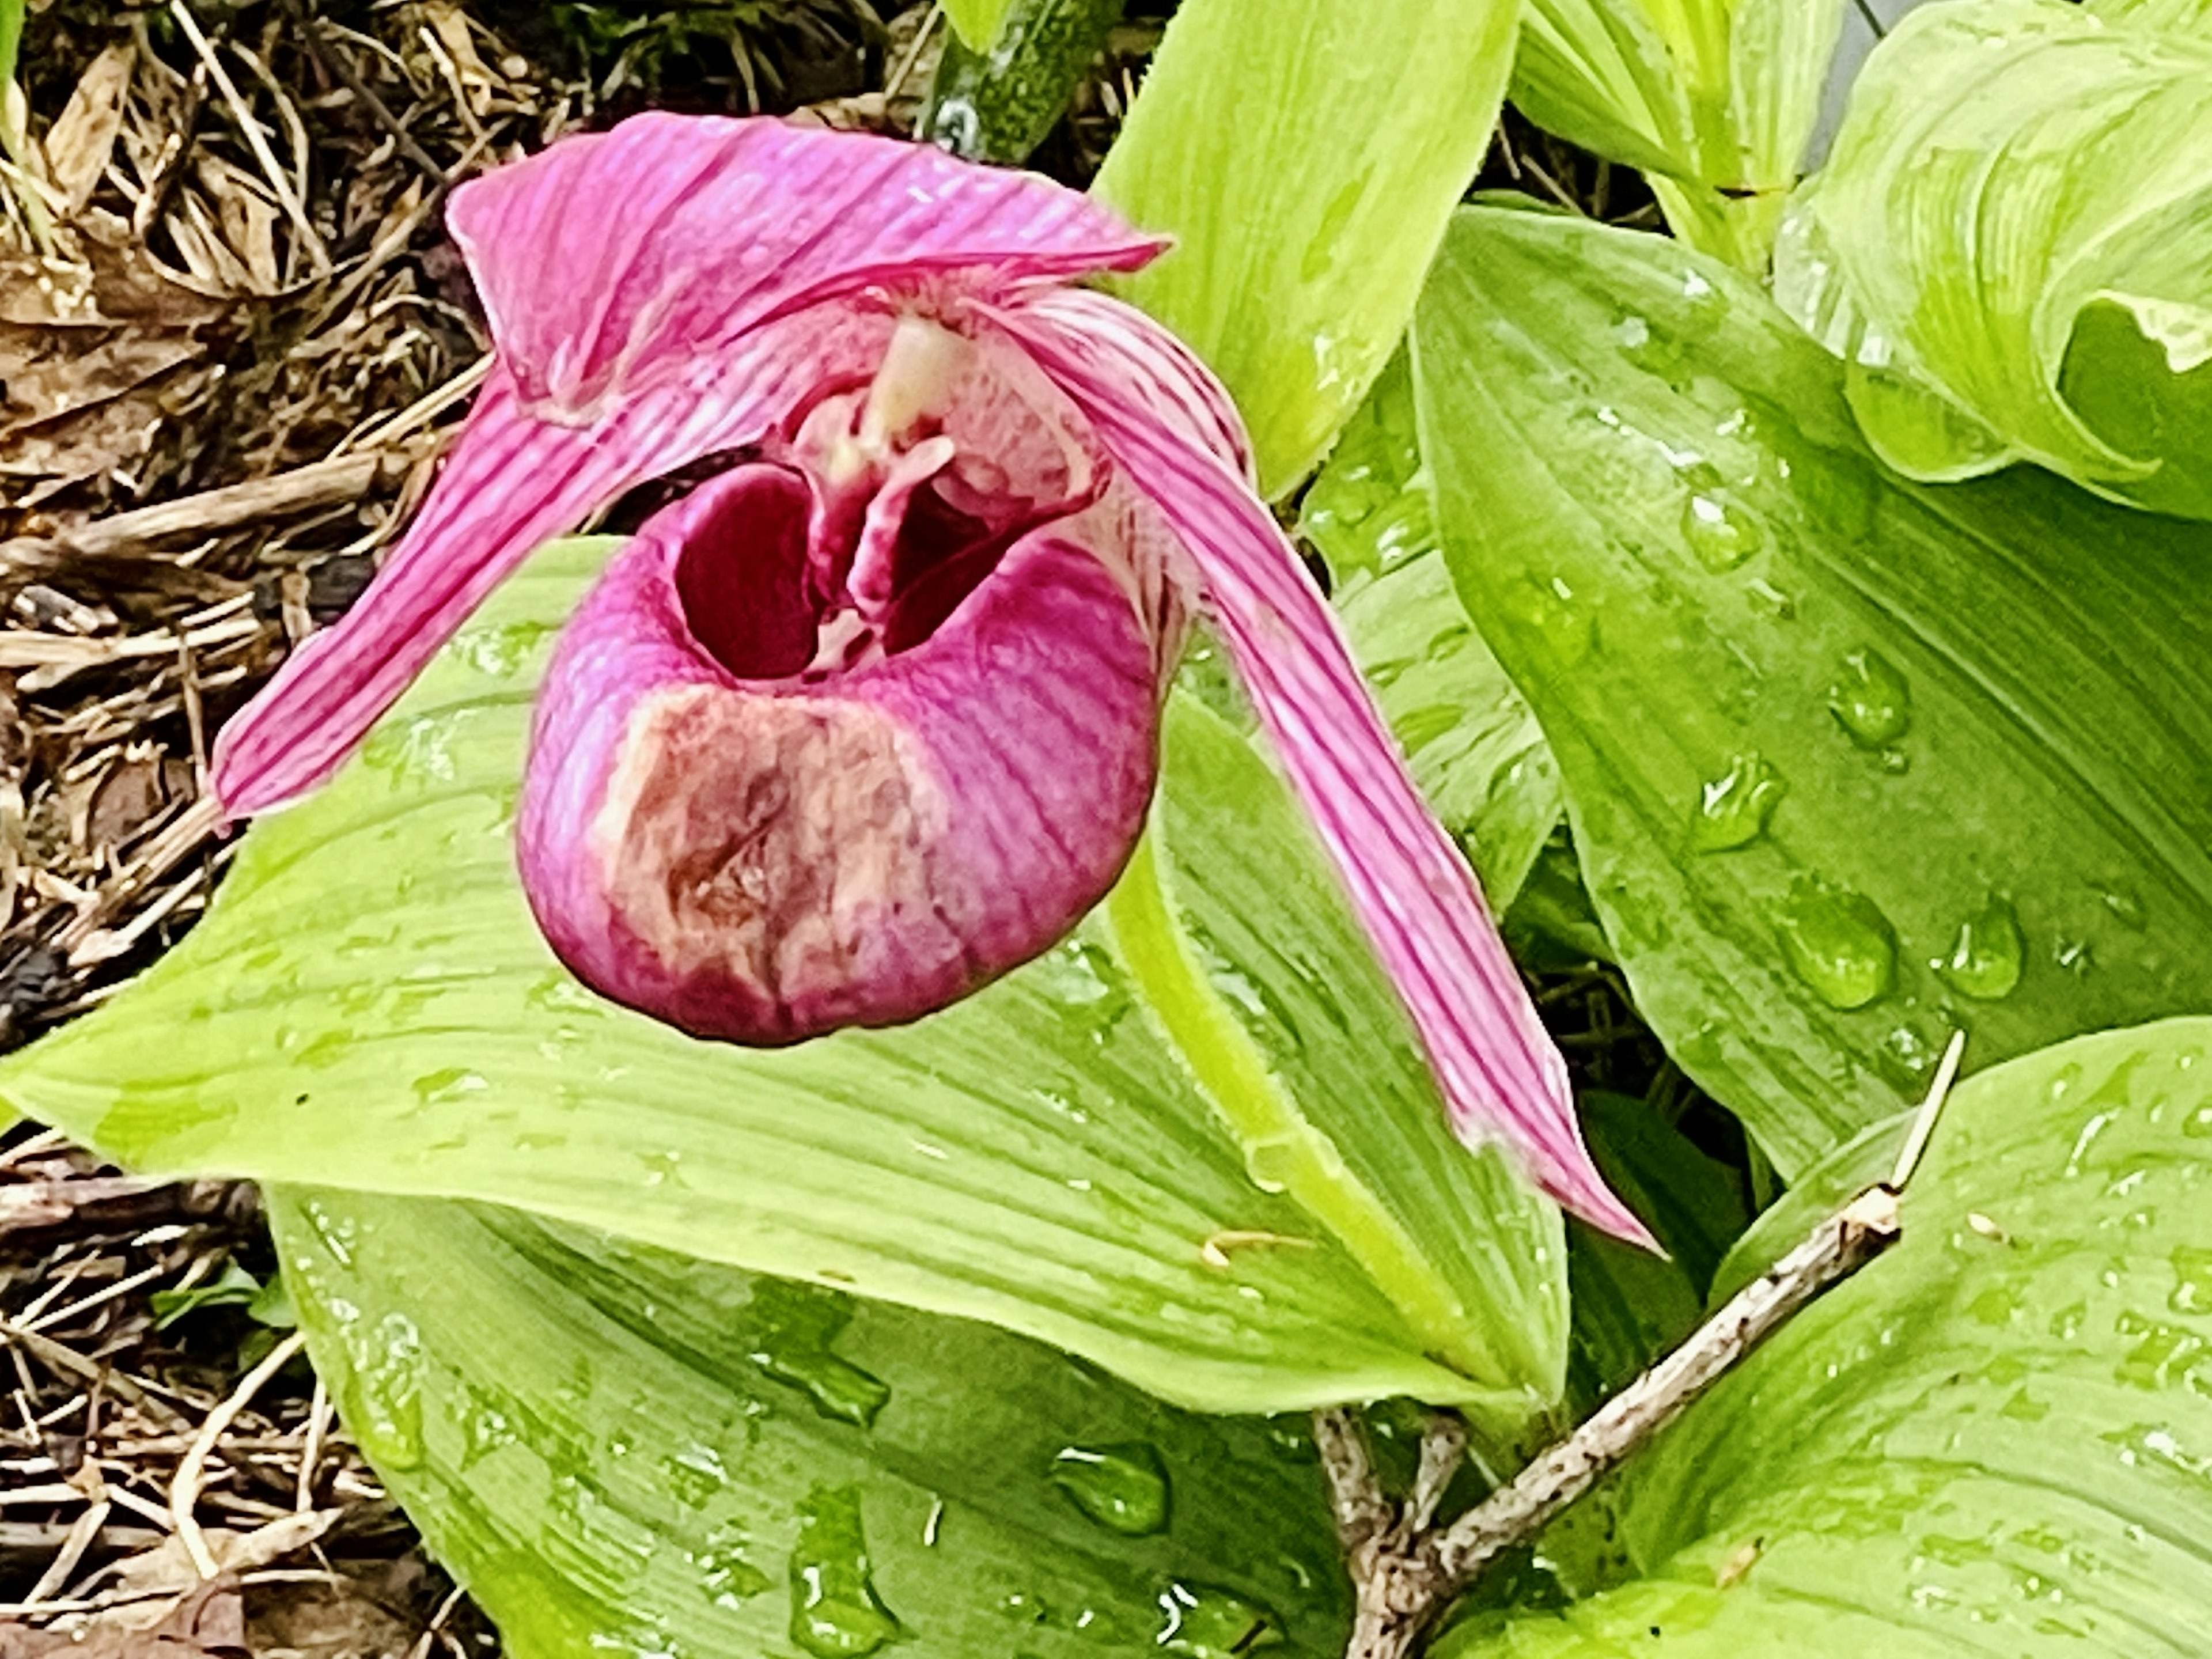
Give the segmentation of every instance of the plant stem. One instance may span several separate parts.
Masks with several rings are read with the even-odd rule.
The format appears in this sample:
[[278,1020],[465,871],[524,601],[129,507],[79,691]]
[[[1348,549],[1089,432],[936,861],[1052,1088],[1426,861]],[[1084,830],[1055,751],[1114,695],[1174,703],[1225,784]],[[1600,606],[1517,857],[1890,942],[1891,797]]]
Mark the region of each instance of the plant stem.
[[1470,1325],[1463,1303],[1380,1198],[1345,1166],[1332,1140],[1307,1120],[1209,979],[1164,886],[1153,833],[1146,834],[1105,905],[1118,952],[1169,1036],[1249,1160],[1259,1150],[1270,1160],[1267,1177],[1337,1240],[1398,1310],[1430,1353],[1497,1398],[1514,1390]]

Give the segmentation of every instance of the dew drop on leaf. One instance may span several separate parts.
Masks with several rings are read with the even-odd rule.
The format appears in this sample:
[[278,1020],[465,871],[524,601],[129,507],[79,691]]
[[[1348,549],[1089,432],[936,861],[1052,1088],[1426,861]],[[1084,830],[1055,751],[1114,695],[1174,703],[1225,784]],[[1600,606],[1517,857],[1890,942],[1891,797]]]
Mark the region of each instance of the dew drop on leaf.
[[1111,1531],[1132,1537],[1160,1532],[1168,1522],[1170,1486],[1157,1450],[1142,1443],[1127,1443],[1095,1448],[1073,1445],[1062,1449],[1054,1459],[1052,1480],[1089,1519]]
[[412,1322],[402,1314],[388,1314],[372,1328],[356,1324],[345,1332],[355,1383],[353,1409],[345,1415],[356,1443],[373,1464],[382,1469],[404,1471],[418,1467],[423,1459],[422,1389],[424,1369],[419,1335]]
[[451,654],[477,672],[497,678],[512,678],[529,661],[538,647],[558,631],[555,625],[541,621],[526,620],[499,626],[474,626],[456,635],[448,648]]
[[1760,837],[1787,790],[1786,782],[1765,758],[1754,751],[1735,756],[1725,773],[1700,785],[1696,810],[1691,823],[1690,844],[1694,851],[1710,853],[1742,848]]
[[720,1527],[708,1535],[705,1547],[693,1559],[700,1573],[701,1586],[718,1607],[731,1608],[773,1588],[773,1580],[746,1557],[747,1539],[743,1530],[732,1527]]
[[1755,514],[1714,495],[1698,493],[1686,499],[1681,521],[1682,536],[1695,559],[1708,570],[1718,574],[1736,568],[1757,553],[1764,544],[1765,532]]
[[803,1389],[821,1416],[864,1427],[870,1426],[892,1395],[888,1384],[831,1352],[831,1345],[853,1318],[850,1298],[831,1291],[787,1281],[763,1279],[757,1282],[747,1311],[751,1357],[771,1378]]
[[2169,1298],[2169,1307],[2175,1312],[2200,1315],[2212,1312],[2212,1250],[2181,1245],[2175,1249],[2171,1259],[2177,1285]]
[[1981,1000],[1998,1000],[2010,994],[2020,982],[2025,958],[2025,942],[2016,911],[2009,901],[1993,896],[1979,911],[1961,923],[1948,954],[1936,964],[1945,981],[1964,994]]
[[1865,1006],[1887,994],[1894,985],[1896,947],[1893,928],[1875,902],[1855,891],[1802,878],[1796,883],[1778,919],[1778,931],[1785,955],[1796,975],[1832,1007],[1847,1010]]
[[1177,1581],[1158,1597],[1164,1618],[1154,1644],[1165,1652],[1184,1656],[1186,1659],[1237,1659],[1255,1650],[1280,1644],[1285,1639],[1279,1620],[1267,1609],[1222,1589]]
[[1910,689],[1903,674],[1888,660],[1869,648],[1848,653],[1844,660],[1844,669],[1828,690],[1828,707],[1853,744],[1869,750],[1887,750],[1905,734],[1911,725]]
[[726,1484],[727,1475],[720,1455],[713,1448],[696,1442],[663,1460],[662,1470],[667,1491],[681,1503],[692,1509],[702,1508],[721,1492]]
[[799,1532],[790,1559],[791,1639],[815,1659],[860,1659],[889,1644],[901,1633],[897,1620],[878,1598],[872,1583],[862,1522],[860,1489],[854,1486],[816,1488],[802,1513]]
[[2098,888],[2098,896],[2107,910],[2122,926],[2132,931],[2142,931],[2148,924],[2147,914],[2140,899],[2132,890],[2122,884],[2115,884]]

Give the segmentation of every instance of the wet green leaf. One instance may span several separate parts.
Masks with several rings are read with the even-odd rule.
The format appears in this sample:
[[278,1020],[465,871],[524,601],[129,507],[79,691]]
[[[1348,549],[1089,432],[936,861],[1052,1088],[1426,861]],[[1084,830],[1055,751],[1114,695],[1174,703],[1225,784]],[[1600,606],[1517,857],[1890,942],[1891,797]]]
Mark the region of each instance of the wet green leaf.
[[[1937,1659],[1972,1654],[2026,1659],[2197,1653],[2212,1575],[2212,1253],[2203,1248],[2212,1112],[2212,1023],[2196,1018],[2087,1037],[1981,1073],[1960,1088],[1903,1205],[1903,1243],[1804,1312],[1659,1440],[1622,1495],[1626,1535],[1642,1577],[1553,1616],[1474,1622],[1439,1643],[1437,1659],[1599,1659],[1657,1652],[1698,1659],[1765,1653]],[[1801,1205],[1768,1236],[1795,1243],[1822,1212]]]
[[[1250,1608],[1243,1632],[1318,1656],[1342,1646],[1346,1599],[1318,1469],[1302,1430],[1182,1413],[1045,1347],[982,1327],[778,1283],[483,1205],[279,1187],[270,1211],[314,1358],[348,1424],[436,1553],[500,1625],[507,1650],[522,1659],[681,1654],[858,1656],[878,1650],[925,1659],[1016,1653],[1043,1659],[1151,1651],[1181,1610]],[[1100,1516],[1066,1489],[1066,1460],[1094,1448],[1148,1462],[1159,1484],[1140,1529],[1120,1510]],[[883,1403],[866,1425],[823,1406],[840,1371],[876,1382]],[[814,1298],[817,1340],[793,1335],[793,1297]]]
[[1449,213],[1474,176],[1490,142],[1512,54],[1520,0],[1184,0],[1097,181],[1097,192],[1143,228],[1175,236],[1176,247],[1123,286],[1128,296],[1192,344],[1228,385],[1252,430],[1262,486],[1272,495],[1289,489],[1310,472],[1398,345]]
[[2031,459],[2111,497],[2196,518],[2212,517],[2212,35],[2195,0],[2150,4],[2118,0],[1973,0],[1917,10],[1881,43],[1865,65],[1829,162],[1794,202],[1777,267],[1777,293],[1786,308],[1852,363],[1850,396],[1871,441],[1890,463],[1918,477],[1953,479]]
[[1818,115],[1844,14],[1843,0],[1530,0],[1510,93],[1516,104],[1541,125],[1598,154],[1644,171],[1675,234],[1693,246],[1753,272],[1763,270]]
[[1394,358],[1303,500],[1299,528],[1329,564],[1334,602],[1357,660],[1431,806],[1475,866],[1494,913],[1512,904],[1562,809],[1557,771],[1528,704],[1473,626],[1460,603],[1436,537],[1426,474],[1421,468],[1410,367],[1403,352]]
[[[1463,602],[1535,708],[1559,763],[1583,875],[1638,1001],[1679,1065],[1744,1121],[1786,1176],[1916,1097],[1950,1028],[1966,1027],[1981,1064],[2086,1031],[2206,1006],[2212,979],[2212,612],[2180,602],[2212,568],[2212,529],[2120,510],[2027,470],[1971,485],[1919,488],[1884,471],[1868,451],[1843,398],[1842,368],[1778,313],[1754,284],[1666,240],[1555,217],[1469,210],[1457,223],[1422,307],[1415,341],[1424,443]],[[1710,530],[1725,520],[1738,532],[1717,553]]]
[[[1454,1142],[1412,1034],[1302,819],[1260,754],[1191,700],[1176,700],[1158,834],[1175,904],[1170,933],[1201,958],[1191,1019],[1246,1042],[1269,1139],[1245,1144],[1243,1119],[1199,1088],[1099,923],[981,994],[915,1024],[765,1051],[699,1042],[591,995],[556,965],[530,920],[513,869],[512,825],[533,686],[556,625],[605,557],[605,542],[556,544],[498,591],[331,787],[253,829],[208,919],[123,996],[0,1064],[0,1093],[132,1166],[500,1202],[711,1259],[997,1323],[1079,1352],[1168,1397],[1214,1409],[1282,1409],[1396,1393],[1458,1400],[1513,1419],[1555,1398],[1564,1360],[1564,1271],[1558,1217],[1492,1153],[1472,1156]],[[1288,1142],[1322,1170],[1308,1208],[1269,1173]]]

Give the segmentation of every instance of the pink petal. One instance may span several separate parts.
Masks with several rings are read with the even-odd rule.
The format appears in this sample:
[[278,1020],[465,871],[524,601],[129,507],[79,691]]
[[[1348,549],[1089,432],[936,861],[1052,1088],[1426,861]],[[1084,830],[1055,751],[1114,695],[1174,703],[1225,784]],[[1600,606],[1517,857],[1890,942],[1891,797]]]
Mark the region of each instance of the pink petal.
[[750,465],[721,475],[653,519],[614,560],[562,635],[538,706],[517,842],[526,892],[556,953],[603,994],[698,1035],[759,1044],[793,1042],[844,1025],[902,1023],[947,1004],[1055,944],[1113,884],[1140,831],[1157,767],[1162,653],[1126,584],[1158,522],[1125,494],[1020,536],[945,621],[913,647],[819,679],[788,672],[807,654],[778,618],[803,613],[810,495],[803,476],[782,465]]
[[1534,1181],[1571,1212],[1616,1236],[1651,1245],[1647,1231],[1607,1188],[1581,1140],[1568,1075],[1486,909],[1468,866],[1423,803],[1352,660],[1334,617],[1240,467],[1243,447],[1222,440],[1226,395],[1188,353],[1141,314],[1102,295],[1070,290],[1036,295],[996,314],[1092,420],[1105,447],[1152,501],[1199,565],[1206,599],[1296,792],[1307,806],[1359,916],[1424,1041],[1458,1133],[1473,1144],[1499,1137],[1522,1154]]
[[479,288],[501,356],[530,403],[549,404],[570,420],[590,418],[605,392],[697,354],[722,351],[750,330],[795,310],[884,281],[908,285],[933,274],[961,273],[995,289],[1144,264],[1163,248],[1087,198],[1029,173],[975,167],[925,145],[757,120],[652,113],[634,117],[605,133],[566,138],[540,154],[464,185],[454,193],[447,220]]
[[766,327],[714,358],[694,358],[650,390],[610,400],[600,422],[589,428],[550,423],[525,413],[504,362],[484,386],[426,504],[362,598],[337,626],[304,642],[253,702],[224,727],[215,750],[212,783],[227,816],[247,817],[285,803],[325,781],[485,595],[544,541],[573,530],[625,488],[714,453],[758,441],[826,381],[865,375],[879,358],[892,326],[891,316],[833,307]]
[[325,779],[485,593],[544,540],[573,529],[623,489],[709,453],[752,442],[823,389],[873,369],[884,337],[885,284],[908,296],[935,281],[1000,294],[1076,272],[1140,265],[1160,248],[1082,196],[1030,175],[975,167],[925,147],[758,121],[649,113],[604,134],[574,137],[457,190],[447,216],[489,313],[499,365],[428,504],[368,592],[339,627],[305,645],[218,742],[213,783],[228,815],[249,816],[293,798]]

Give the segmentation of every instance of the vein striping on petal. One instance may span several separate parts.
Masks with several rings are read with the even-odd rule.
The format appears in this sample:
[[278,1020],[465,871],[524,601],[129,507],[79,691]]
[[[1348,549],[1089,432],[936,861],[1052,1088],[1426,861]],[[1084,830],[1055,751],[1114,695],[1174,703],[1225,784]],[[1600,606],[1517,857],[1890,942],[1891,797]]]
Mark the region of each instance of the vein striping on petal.
[[1468,1139],[1502,1139],[1521,1154],[1539,1185],[1594,1225],[1648,1245],[1649,1234],[1602,1181],[1580,1139],[1567,1073],[1482,903],[1468,866],[1424,805],[1356,671],[1334,619],[1282,533],[1207,429],[1222,397],[1161,376],[1203,374],[1187,355],[1158,344],[1159,330],[1139,314],[1098,295],[1051,294],[995,313],[1093,420],[1103,442],[1172,526],[1199,566],[1206,597],[1266,728],[1436,1066],[1455,1127]]

